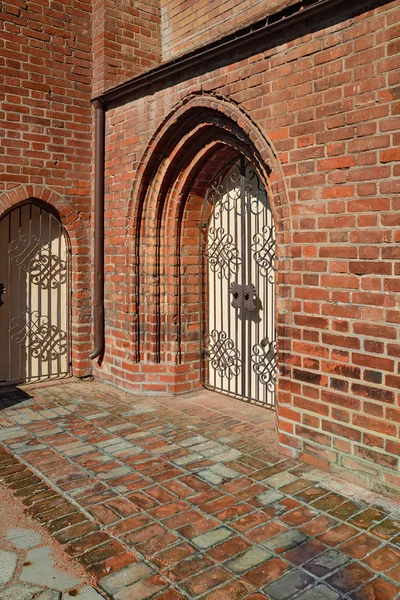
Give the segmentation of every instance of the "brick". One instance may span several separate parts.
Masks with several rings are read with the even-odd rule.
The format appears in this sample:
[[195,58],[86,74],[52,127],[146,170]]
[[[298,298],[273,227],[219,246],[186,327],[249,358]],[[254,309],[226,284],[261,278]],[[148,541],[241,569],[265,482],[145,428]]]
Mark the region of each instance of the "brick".
[[232,559],[227,562],[227,567],[231,570],[236,574],[241,574],[247,571],[265,561],[271,557],[271,554],[265,550],[261,548],[253,547],[237,557],[237,558]]
[[272,582],[281,577],[283,574],[289,567],[288,563],[280,558],[272,558],[272,559],[249,571],[244,575],[244,579],[253,585],[259,590],[262,586]]
[[164,568],[169,567],[174,564],[194,554],[195,550],[193,547],[186,543],[181,543],[158,554],[152,559],[155,564],[160,568]]
[[377,509],[373,508],[368,508],[352,518],[350,522],[355,524],[358,527],[364,529],[368,529],[375,525],[384,519],[386,515],[381,511]]
[[81,562],[83,566],[87,568],[102,562],[109,558],[114,558],[114,557],[124,553],[126,549],[122,544],[115,540],[111,540],[94,549],[87,552],[83,555],[79,557],[79,561]]
[[299,591],[305,588],[315,581],[313,577],[303,572],[298,569],[294,569],[276,581],[269,584],[262,590],[267,594],[280,600],[284,600],[291,597]]
[[340,570],[334,575],[327,579],[328,583],[339,591],[342,592],[348,592],[369,580],[372,576],[372,572],[360,565],[354,564],[347,566]]
[[108,576],[102,578],[99,582],[100,587],[109,594],[113,594],[135,582],[151,574],[153,571],[149,566],[141,562],[136,562],[134,564],[124,568]]
[[329,530],[325,533],[324,533],[317,537],[324,543],[330,546],[336,546],[354,536],[358,531],[354,528],[347,524],[341,524]]
[[397,148],[396,148],[388,150],[384,150],[380,152],[380,161],[383,163],[395,161],[399,161],[400,159],[400,150]]
[[132,584],[127,587],[122,589],[113,596],[118,600],[127,600],[130,598],[135,598],[135,600],[145,600],[149,599],[159,592],[167,587],[167,581],[157,575],[152,576]]
[[317,540],[308,540],[302,544],[284,553],[283,556],[286,559],[298,565],[304,564],[309,560],[321,554],[326,550],[326,546]]
[[386,596],[387,598],[394,597],[398,593],[400,588],[391,582],[378,577],[365,585],[358,590],[353,593],[354,599],[359,600],[368,596],[377,598]]
[[242,552],[249,547],[250,547],[250,543],[242,538],[238,537],[233,537],[207,551],[208,556],[209,556],[214,560],[219,562],[223,562],[233,556]]
[[79,556],[92,549],[97,547],[102,544],[108,541],[108,537],[106,533],[98,531],[68,544],[67,548],[67,552],[74,556]]
[[267,540],[263,545],[269,550],[278,554],[281,554],[286,551],[296,547],[307,539],[306,535],[295,529],[291,529],[276,536],[270,540]]
[[209,593],[205,597],[206,600],[230,600],[234,599],[239,600],[244,597],[249,598],[253,596],[253,600],[258,600],[254,595],[247,596],[248,592],[253,588],[249,585],[242,581],[235,580],[231,580],[224,585]]
[[364,558],[365,556],[369,554],[379,546],[381,543],[372,536],[368,534],[363,533],[355,537],[350,540],[339,546],[339,549],[344,553],[353,558],[360,559]]
[[203,550],[215,545],[220,542],[225,540],[232,535],[232,531],[225,527],[219,527],[221,528],[214,529],[193,538],[191,541],[194,545]]
[[231,575],[226,570],[219,566],[210,568],[206,573],[196,576],[182,584],[182,586],[192,597],[202,594],[223,583],[230,579]]
[[286,527],[280,523],[272,522],[262,525],[253,529],[247,533],[247,538],[254,543],[261,543],[266,541],[285,531],[286,531]]

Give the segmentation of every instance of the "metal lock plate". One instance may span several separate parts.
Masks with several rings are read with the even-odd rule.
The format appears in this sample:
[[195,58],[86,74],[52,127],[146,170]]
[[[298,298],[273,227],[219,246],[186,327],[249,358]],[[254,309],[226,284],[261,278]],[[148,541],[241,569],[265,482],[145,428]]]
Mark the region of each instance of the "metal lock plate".
[[256,303],[257,296],[256,289],[254,284],[242,285],[235,282],[232,282],[229,288],[229,292],[234,296],[231,303],[232,308],[238,309],[242,307],[246,310],[250,312],[254,311],[256,308]]

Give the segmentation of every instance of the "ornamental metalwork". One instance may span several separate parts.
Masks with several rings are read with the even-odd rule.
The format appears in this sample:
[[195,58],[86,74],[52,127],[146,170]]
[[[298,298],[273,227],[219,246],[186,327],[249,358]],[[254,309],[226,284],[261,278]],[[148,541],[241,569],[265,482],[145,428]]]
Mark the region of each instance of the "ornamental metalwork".
[[258,216],[262,214],[265,208],[265,203],[261,200],[266,197],[266,190],[260,179],[254,166],[250,163],[246,163],[244,170],[244,177],[245,181],[244,186],[244,193],[246,197],[245,206],[245,211],[249,210],[254,215]]
[[241,365],[240,353],[235,347],[233,340],[227,337],[226,332],[214,330],[205,336],[204,344],[203,355],[209,359],[211,365],[218,373],[221,377],[225,377],[231,379],[240,373]]
[[254,254],[254,258],[258,265],[261,273],[264,277],[271,276],[271,272],[275,270],[275,244],[274,225],[265,225],[262,230],[262,233],[258,233],[253,236],[253,243],[251,247]]
[[276,382],[276,358],[277,354],[276,343],[275,341],[270,341],[263,339],[261,343],[253,346],[253,351],[251,357],[253,371],[257,374],[262,384],[267,385],[270,390],[272,391]]
[[50,243],[42,240],[36,235],[31,236],[20,234],[19,239],[11,242],[10,249],[10,260],[11,264],[30,274],[32,283],[39,286],[43,289],[51,288],[55,289],[61,284],[66,282],[67,276],[67,264],[65,260],[61,260],[59,256],[51,252]]
[[[266,195],[266,190],[260,179],[254,166],[252,163],[245,163],[244,172],[239,163],[231,166],[227,173],[219,175],[216,181],[213,182],[208,191],[206,197],[208,203],[213,205],[213,209],[215,214],[215,218],[219,218],[222,211],[234,211],[239,215],[247,213],[249,211],[256,215],[260,215],[264,208],[263,203],[259,201],[260,197]],[[245,197],[245,202],[241,202],[244,195]]]
[[33,358],[39,359],[44,362],[57,359],[67,353],[67,332],[61,330],[56,326],[51,324],[50,319],[46,316],[42,315],[37,311],[31,312],[27,309],[24,314],[11,320],[11,326],[9,331],[11,343],[23,345]]
[[217,273],[219,278],[229,278],[230,273],[237,273],[241,261],[238,250],[233,242],[233,238],[231,234],[225,232],[223,227],[216,228],[211,227],[208,233],[207,240],[203,247],[203,252],[204,256],[208,261],[208,263],[213,272]]
[[275,243],[273,219],[267,192],[255,165],[242,155],[231,164],[225,166],[210,185],[204,200],[200,225],[200,275],[201,353],[201,382],[205,387],[265,406],[273,406],[276,362],[274,311],[275,259]]
[[9,252],[11,264],[20,268],[26,272],[28,271],[32,262],[41,250],[44,243],[39,236],[35,235],[29,236],[18,231],[19,238],[10,242],[10,248]]
[[0,381],[15,383],[39,381],[68,376],[70,372],[70,304],[71,293],[69,276],[70,256],[67,236],[60,222],[54,214],[46,209],[43,204],[29,201],[14,208],[5,214],[0,221]]
[[217,179],[210,187],[206,196],[207,202],[213,206],[214,215],[217,220],[220,216],[222,211],[234,211],[239,214],[241,213],[241,195],[238,187],[238,183],[240,180],[240,171],[237,165],[233,165],[226,176],[219,175]]

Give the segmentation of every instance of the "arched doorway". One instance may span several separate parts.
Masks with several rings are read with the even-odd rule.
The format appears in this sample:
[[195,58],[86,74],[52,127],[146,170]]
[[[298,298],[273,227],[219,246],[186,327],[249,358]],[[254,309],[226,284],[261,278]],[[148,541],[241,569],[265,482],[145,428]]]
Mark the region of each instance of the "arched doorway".
[[276,343],[274,310],[275,292],[275,238],[272,212],[267,192],[254,164],[242,154],[240,158],[223,168],[208,188],[202,209],[200,229],[200,302],[201,322],[200,335],[201,357],[201,382],[205,387],[260,404],[271,406],[275,404]]
[[[276,356],[276,344],[289,347],[290,336],[288,304],[289,300],[285,291],[286,265],[282,260],[291,235],[291,214],[282,167],[270,142],[247,116],[226,99],[194,94],[183,102],[160,127],[142,156],[132,189],[128,217],[127,240],[132,277],[130,314],[133,325],[123,348],[128,348],[132,359],[120,369],[121,381],[128,369],[130,385],[139,389],[177,394],[198,390],[202,385],[269,407],[283,395],[278,383],[291,374],[282,364],[282,350]],[[213,181],[218,185],[235,163],[238,170],[241,155],[264,189],[261,204],[264,210],[247,223],[247,243],[252,236],[253,254],[246,250],[245,264],[251,259],[251,265],[244,274],[229,278],[225,309],[230,306],[241,331],[234,344],[242,349],[242,337],[247,340],[250,329],[252,336],[245,351],[246,382],[227,381],[211,382],[210,374],[209,340],[204,338],[218,327],[210,327],[209,306],[210,275],[204,245],[212,212],[204,198],[212,198]],[[258,314],[243,317],[242,310],[231,305],[235,291],[229,287],[235,283],[240,286],[253,284],[256,288]],[[244,281],[254,268],[274,254],[276,229],[277,262],[272,261],[264,276],[254,270],[254,281]],[[270,239],[263,227],[274,224]],[[268,328],[265,318],[265,305],[269,309]],[[118,347],[115,352],[115,365],[120,359]],[[238,215],[237,228],[243,230]],[[262,221],[264,213],[269,215],[267,221]],[[235,228],[233,219],[228,227]]]
[[14,208],[0,218],[0,289],[1,293],[0,318],[0,341],[2,348],[0,355],[0,382],[11,382],[15,383],[39,381],[65,376],[70,373],[69,310],[69,281],[70,253],[67,235],[58,218],[42,202],[28,201]]

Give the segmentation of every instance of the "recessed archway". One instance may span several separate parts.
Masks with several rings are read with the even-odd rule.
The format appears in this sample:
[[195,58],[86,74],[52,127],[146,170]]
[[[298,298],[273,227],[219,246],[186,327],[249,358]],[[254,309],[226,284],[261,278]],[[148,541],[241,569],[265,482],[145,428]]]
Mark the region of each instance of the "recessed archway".
[[13,207],[0,217],[0,279],[3,295],[0,314],[0,336],[4,344],[0,359],[0,382],[13,383],[24,383],[37,382],[69,376],[71,369],[70,294],[70,245],[69,238],[54,209],[39,201],[30,200]]
[[70,309],[70,320],[69,324],[70,338],[70,351],[71,373],[77,376],[87,376],[91,371],[91,364],[88,356],[90,347],[91,311],[90,280],[90,259],[89,252],[90,248],[85,221],[69,199],[46,187],[38,185],[22,185],[0,195],[0,219],[15,208],[28,203],[33,203],[51,214],[60,222],[68,240],[68,245],[70,249],[70,271],[71,275],[68,289]]
[[[199,342],[201,317],[199,303],[199,247],[198,242],[202,207],[206,190],[222,167],[241,155],[253,164],[267,190],[271,209],[276,225],[277,252],[278,264],[282,256],[290,234],[290,214],[281,166],[271,145],[244,113],[225,99],[204,95],[194,95],[185,100],[159,129],[144,153],[132,193],[129,220],[132,245],[132,265],[135,276],[133,295],[133,310],[137,317],[133,340],[137,361],[146,365],[146,372],[150,373],[152,364],[159,383],[165,383],[165,391],[178,392],[190,391],[200,384]],[[277,278],[277,297],[283,280],[281,272]],[[141,371],[141,388],[146,385]],[[281,298],[281,311],[285,302],[284,293]]]

